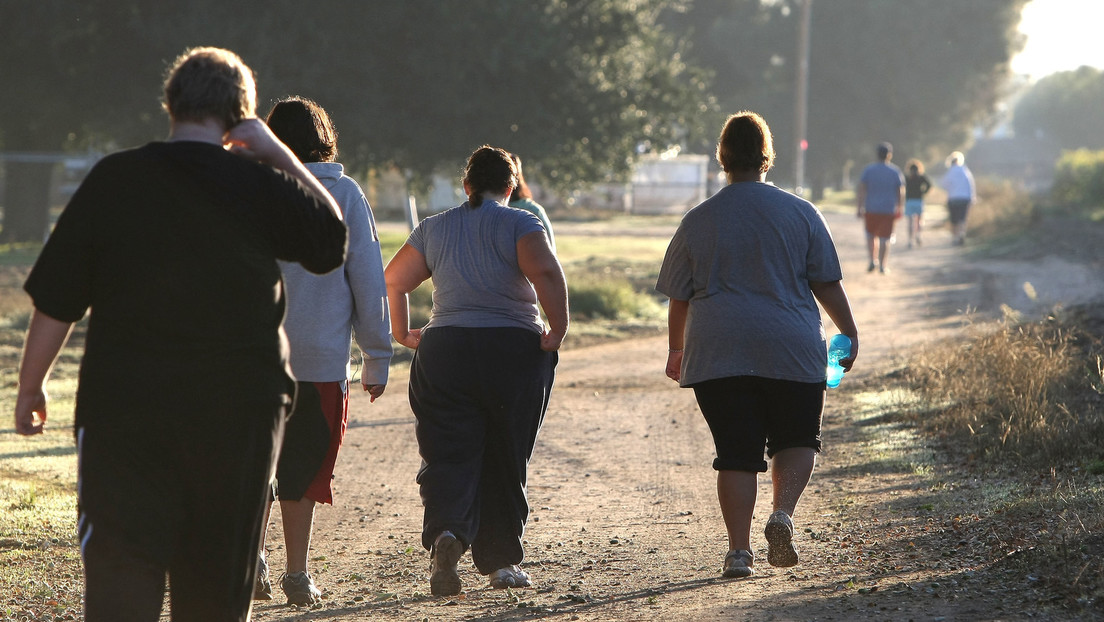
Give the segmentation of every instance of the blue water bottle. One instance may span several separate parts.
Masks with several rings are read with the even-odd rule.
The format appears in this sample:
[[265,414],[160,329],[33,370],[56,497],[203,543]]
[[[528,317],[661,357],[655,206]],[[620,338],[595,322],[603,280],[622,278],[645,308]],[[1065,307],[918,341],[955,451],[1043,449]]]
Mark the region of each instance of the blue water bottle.
[[831,339],[827,356],[826,383],[828,388],[837,388],[844,375],[844,369],[839,365],[839,361],[850,356],[851,350],[851,340],[846,335],[838,334]]

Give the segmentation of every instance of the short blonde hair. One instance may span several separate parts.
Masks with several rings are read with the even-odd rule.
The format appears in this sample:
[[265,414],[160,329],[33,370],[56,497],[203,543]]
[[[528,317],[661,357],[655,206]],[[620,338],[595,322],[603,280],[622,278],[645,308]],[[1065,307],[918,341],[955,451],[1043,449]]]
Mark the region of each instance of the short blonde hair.
[[246,118],[255,117],[256,101],[256,87],[252,71],[236,53],[225,49],[212,47],[198,47],[189,49],[176,58],[169,70],[165,79],[163,106],[173,121],[201,122],[210,118],[217,119],[227,130]]

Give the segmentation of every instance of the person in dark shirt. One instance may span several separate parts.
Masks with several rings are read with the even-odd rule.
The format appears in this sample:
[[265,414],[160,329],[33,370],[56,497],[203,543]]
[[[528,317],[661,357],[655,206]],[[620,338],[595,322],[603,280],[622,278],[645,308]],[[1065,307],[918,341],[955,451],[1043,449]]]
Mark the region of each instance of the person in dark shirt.
[[930,179],[925,175],[923,163],[916,159],[911,159],[907,164],[908,173],[905,178],[905,214],[908,224],[908,248],[913,248],[914,244],[918,246],[922,244],[921,232],[923,216],[924,196],[930,189],[932,185]]
[[164,84],[164,106],[171,120],[168,140],[107,156],[94,167],[66,207],[24,285],[35,305],[21,360],[15,422],[19,434],[42,434],[48,408],[44,388],[51,367],[74,324],[90,310],[74,425],[79,457],[78,480],[79,531],[85,574],[85,619],[89,622],[159,620],[168,575],[173,620],[248,620],[264,509],[294,385],[287,362],[287,341],[281,326],[285,306],[277,258],[297,262],[320,274],[337,268],[344,260],[346,233],[339,208],[321,184],[255,115],[255,86],[251,71],[233,51],[197,47],[177,57]]

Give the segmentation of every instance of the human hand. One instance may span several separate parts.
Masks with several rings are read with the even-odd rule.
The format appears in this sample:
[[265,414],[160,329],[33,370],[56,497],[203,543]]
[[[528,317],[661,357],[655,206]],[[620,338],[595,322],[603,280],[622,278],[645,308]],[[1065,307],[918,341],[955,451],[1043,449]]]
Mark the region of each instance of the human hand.
[[43,433],[47,415],[47,396],[44,390],[39,388],[31,391],[20,391],[17,396],[14,420],[17,434],[28,436]]
[[370,402],[373,402],[383,394],[387,384],[372,384],[362,383],[363,390],[369,393],[370,397]]
[[540,346],[543,351],[552,352],[558,351],[562,344],[565,334],[548,331],[545,331],[541,337]]
[[281,168],[289,156],[294,158],[289,149],[281,142],[264,122],[256,118],[251,118],[243,120],[228,131],[224,139],[227,146],[231,152],[246,158],[262,163]]
[[683,351],[670,351],[668,357],[665,372],[667,376],[674,381],[679,382],[681,378],[681,365],[683,358]]
[[844,369],[845,373],[850,371],[857,357],[859,349],[859,344],[857,335],[849,336],[851,343],[851,348],[849,356],[839,360],[839,365]]
[[412,349],[417,349],[420,343],[421,335],[421,329],[410,329],[403,335],[395,335],[395,338],[398,343]]

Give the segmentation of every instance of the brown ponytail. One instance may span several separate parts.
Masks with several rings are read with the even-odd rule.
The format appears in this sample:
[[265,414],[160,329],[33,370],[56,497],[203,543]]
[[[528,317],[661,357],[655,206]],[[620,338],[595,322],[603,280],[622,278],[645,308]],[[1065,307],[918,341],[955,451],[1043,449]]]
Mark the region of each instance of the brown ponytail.
[[469,191],[468,202],[472,209],[482,206],[484,192],[502,193],[508,188],[516,187],[518,183],[517,170],[509,153],[502,149],[484,145],[472,154],[467,163],[463,180],[468,186]]

